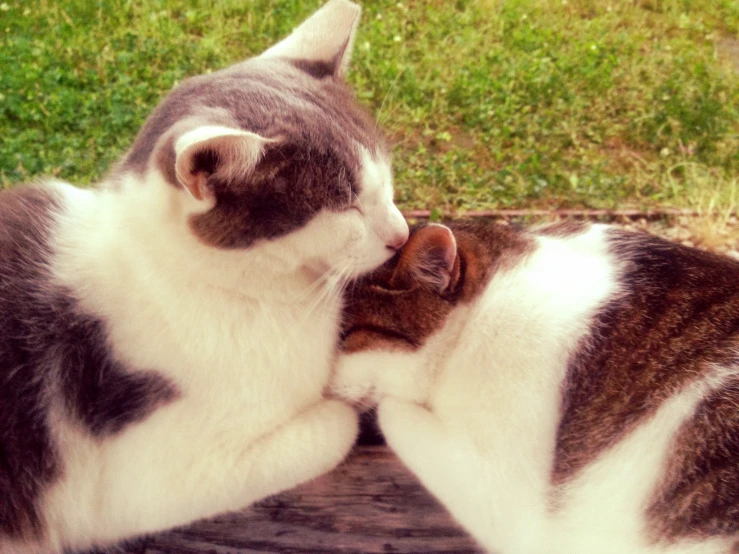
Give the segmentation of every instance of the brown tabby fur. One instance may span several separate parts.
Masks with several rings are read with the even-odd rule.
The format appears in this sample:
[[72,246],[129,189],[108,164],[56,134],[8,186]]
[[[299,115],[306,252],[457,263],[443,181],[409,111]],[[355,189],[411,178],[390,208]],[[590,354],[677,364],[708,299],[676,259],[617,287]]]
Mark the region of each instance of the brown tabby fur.
[[[425,232],[416,234],[417,228],[411,230],[412,235],[404,249],[376,272],[357,281],[350,294],[344,317],[345,322],[341,346],[344,353],[368,349],[380,340],[383,344],[403,348],[416,349],[443,324],[450,311],[459,303],[471,302],[478,296],[496,270],[514,264],[530,247],[530,239],[505,226],[493,226],[477,222],[457,222],[454,227],[457,244],[457,258],[453,269],[454,275],[449,289],[440,294],[435,290],[420,286],[414,280],[412,273],[416,265],[408,253],[417,256],[426,252],[416,251],[417,246],[427,240],[430,227],[425,227]],[[405,260],[412,262],[405,266],[401,263]]]

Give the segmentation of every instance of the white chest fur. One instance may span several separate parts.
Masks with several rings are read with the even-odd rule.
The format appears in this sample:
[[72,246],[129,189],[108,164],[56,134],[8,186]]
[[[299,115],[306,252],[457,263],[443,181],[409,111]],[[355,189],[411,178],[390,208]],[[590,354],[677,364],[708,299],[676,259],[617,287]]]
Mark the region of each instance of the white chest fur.
[[[139,201],[133,208],[128,196],[89,193],[68,188],[69,212],[60,225],[57,242],[58,258],[53,272],[59,281],[72,289],[79,297],[83,308],[105,321],[111,347],[121,360],[135,369],[159,371],[170,378],[186,398],[206,402],[217,396],[221,410],[249,412],[253,421],[260,405],[271,404],[269,417],[278,417],[280,399],[290,398],[291,411],[319,395],[328,377],[330,356],[334,345],[340,299],[319,287],[306,290],[301,282],[292,287],[289,280],[262,274],[243,252],[215,252],[213,248],[203,246],[183,229],[157,221],[145,222],[159,214],[156,208],[147,213],[146,203]],[[159,193],[148,203],[153,206],[165,204]]]

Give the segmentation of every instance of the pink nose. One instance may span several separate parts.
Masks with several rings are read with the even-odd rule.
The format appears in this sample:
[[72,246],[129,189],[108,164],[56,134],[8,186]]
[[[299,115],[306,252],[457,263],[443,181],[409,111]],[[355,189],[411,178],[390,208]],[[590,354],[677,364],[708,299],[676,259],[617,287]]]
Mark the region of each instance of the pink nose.
[[399,249],[407,242],[409,235],[409,231],[407,226],[404,226],[402,231],[399,231],[392,236],[386,245],[386,247],[394,251]]

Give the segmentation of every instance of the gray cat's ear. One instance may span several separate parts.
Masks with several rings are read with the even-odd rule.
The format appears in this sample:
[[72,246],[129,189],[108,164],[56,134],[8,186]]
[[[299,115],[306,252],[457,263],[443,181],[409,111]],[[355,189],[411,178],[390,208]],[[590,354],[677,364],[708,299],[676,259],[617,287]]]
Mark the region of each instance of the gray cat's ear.
[[253,171],[261,157],[266,144],[272,141],[254,133],[218,125],[207,125],[197,127],[181,135],[174,144],[175,163],[174,168],[177,181],[197,200],[206,200],[212,198],[214,194],[208,184],[214,182],[213,177],[218,181],[227,183],[236,182],[244,182]]
[[347,0],[330,0],[294,30],[292,34],[267,50],[260,57],[281,57],[304,61],[325,66],[329,74],[343,77],[350,61],[352,48],[361,12],[361,8],[356,4]]
[[409,289],[419,286],[443,293],[454,287],[459,273],[459,264],[456,241],[452,232],[448,227],[437,224],[430,224],[415,232],[409,239],[403,249],[399,260],[390,282],[390,289]]

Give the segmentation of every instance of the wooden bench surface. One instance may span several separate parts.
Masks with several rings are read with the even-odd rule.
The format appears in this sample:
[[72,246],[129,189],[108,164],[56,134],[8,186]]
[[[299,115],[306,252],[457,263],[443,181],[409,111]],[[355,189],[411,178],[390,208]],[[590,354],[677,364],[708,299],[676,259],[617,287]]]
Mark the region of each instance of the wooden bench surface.
[[359,446],[341,466],[331,473],[295,489],[265,500],[245,510],[196,523],[187,527],[151,537],[124,550],[129,554],[153,554],[338,553],[437,553],[462,554],[483,552],[465,534],[432,496],[423,489],[417,480],[385,446]]

